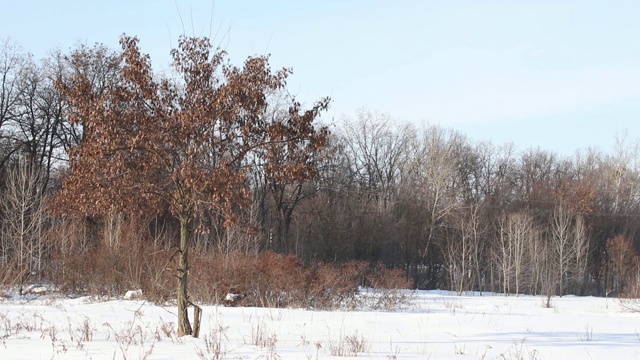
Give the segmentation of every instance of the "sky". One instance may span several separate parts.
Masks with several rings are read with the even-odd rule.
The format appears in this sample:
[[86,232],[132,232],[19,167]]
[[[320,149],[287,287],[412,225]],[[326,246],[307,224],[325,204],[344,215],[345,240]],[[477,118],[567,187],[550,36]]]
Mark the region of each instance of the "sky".
[[460,131],[474,141],[490,141],[497,145],[513,143],[518,150],[538,148],[569,156],[580,150],[593,148],[612,154],[616,138],[625,133],[634,141],[640,138],[640,74],[640,1],[532,1],[305,0],[281,0],[262,1],[238,0],[132,0],[90,1],[0,0],[3,16],[0,22],[0,38],[9,38],[39,58],[56,48],[67,50],[79,43],[101,43],[117,49],[120,34],[138,35],[142,51],[149,54],[156,69],[168,68],[170,59],[169,52],[180,35],[210,37],[215,45],[227,50],[231,61],[239,65],[247,56],[269,54],[273,68],[291,67],[294,73],[289,80],[289,91],[307,105],[324,96],[332,97],[331,110],[322,118],[338,123],[346,117],[355,118],[358,109],[387,113],[399,122],[410,122],[417,125],[438,125]]

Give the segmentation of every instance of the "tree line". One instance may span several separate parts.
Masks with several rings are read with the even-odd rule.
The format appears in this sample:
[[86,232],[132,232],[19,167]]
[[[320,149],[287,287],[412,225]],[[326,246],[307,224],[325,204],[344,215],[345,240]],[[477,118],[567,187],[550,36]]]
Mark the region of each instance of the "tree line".
[[[611,155],[596,149],[584,149],[567,158],[542,149],[517,150],[514,145],[471,141],[463,134],[441,126],[405,124],[388,114],[362,110],[331,124],[321,124],[321,115],[331,103],[326,97],[306,108],[286,92],[288,69],[270,70],[267,57],[251,57],[240,67],[229,65],[224,54],[202,39],[184,39],[173,53],[174,67],[170,77],[154,71],[134,38],[123,38],[121,51],[101,45],[79,45],[67,52],[55,51],[40,61],[7,39],[0,44],[0,188],[2,192],[0,254],[3,265],[14,270],[2,281],[46,277],[52,266],[73,274],[72,258],[95,247],[117,248],[127,238],[138,238],[185,255],[189,247],[195,257],[208,253],[256,255],[268,251],[295,256],[303,264],[345,263],[354,259],[401,270],[418,288],[556,295],[634,295],[640,275],[638,256],[640,205],[640,146],[622,135]],[[185,275],[189,267],[186,257],[177,268]]]

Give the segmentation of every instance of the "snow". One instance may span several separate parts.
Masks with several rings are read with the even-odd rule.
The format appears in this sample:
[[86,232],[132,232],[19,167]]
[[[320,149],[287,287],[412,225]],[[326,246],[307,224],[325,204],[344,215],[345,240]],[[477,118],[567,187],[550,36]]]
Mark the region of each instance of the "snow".
[[142,300],[120,300],[100,301],[87,297],[68,299],[45,295],[35,298],[16,296],[0,299],[0,359],[327,359],[331,358],[386,359],[640,359],[640,313],[635,313],[617,299],[567,296],[551,298],[549,308],[544,297],[473,293],[460,296],[444,291],[418,291],[413,296],[409,305],[394,311],[314,311],[302,309],[285,309],[203,306],[203,321],[200,338],[176,336],[176,308],[169,306],[157,306]]
[[23,290],[23,294],[43,294],[48,293],[50,289],[46,286],[32,284],[28,286]]
[[241,298],[241,296],[240,294],[232,293],[228,293],[225,297],[224,301],[231,303],[235,302]]
[[138,299],[142,298],[143,291],[140,289],[137,290],[130,290],[126,292],[123,298],[126,300],[131,300]]

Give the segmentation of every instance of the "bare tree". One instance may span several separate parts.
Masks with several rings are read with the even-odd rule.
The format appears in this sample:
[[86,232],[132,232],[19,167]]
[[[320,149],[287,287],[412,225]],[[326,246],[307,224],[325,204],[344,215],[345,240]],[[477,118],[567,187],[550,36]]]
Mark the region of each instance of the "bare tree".
[[562,296],[565,291],[565,285],[568,281],[570,277],[580,277],[586,267],[587,245],[586,247],[586,233],[582,217],[575,216],[559,203],[554,210],[550,225],[553,248],[555,270],[557,274],[558,293]]
[[529,244],[528,249],[528,258],[529,290],[529,294],[541,294],[545,295],[549,298],[555,294],[556,289],[555,274],[552,269],[554,265],[552,259],[551,247],[546,238],[537,232]]
[[525,278],[527,263],[527,249],[535,238],[536,233],[532,216],[525,213],[520,212],[516,213],[506,214],[501,220],[499,226],[499,232],[498,249],[494,252],[495,256],[495,261],[499,269],[502,281],[502,290],[505,294],[512,293],[519,294],[523,288],[525,282]]
[[480,257],[482,253],[483,242],[481,224],[481,210],[479,206],[475,205],[467,208],[458,214],[455,222],[456,228],[455,235],[448,236],[445,248],[444,258],[447,264],[447,268],[449,275],[449,283],[460,296],[464,290],[472,290],[474,282],[480,286],[482,273]]
[[17,148],[9,136],[11,132],[7,127],[19,118],[20,108],[20,101],[25,88],[25,69],[30,59],[30,55],[23,52],[21,48],[8,39],[0,39],[0,146],[4,149],[0,155],[0,170],[15,152]]
[[573,239],[572,244],[574,259],[569,270],[573,281],[576,287],[576,290],[582,292],[583,283],[586,279],[586,273],[588,262],[589,249],[588,244],[588,240],[587,227],[583,216],[576,216],[573,232]]
[[638,212],[640,209],[640,140],[630,140],[627,133],[623,133],[617,136],[616,141],[615,152],[613,156],[607,159],[607,171],[610,183],[607,190],[613,195],[610,211],[617,214],[623,213],[627,211]]
[[415,151],[412,156],[413,161],[411,171],[410,185],[415,188],[415,196],[424,210],[423,217],[424,231],[417,250],[423,261],[428,259],[434,241],[438,236],[438,232],[445,227],[445,220],[460,203],[457,198],[455,177],[458,160],[458,151],[464,139],[457,133],[437,127],[428,127],[422,131],[421,137],[417,138],[417,143],[411,146]]
[[15,278],[20,287],[20,293],[27,278],[30,274],[40,274],[43,267],[43,259],[45,248],[43,232],[45,219],[44,198],[42,191],[42,174],[38,167],[33,165],[28,161],[21,158],[10,171],[1,205],[4,212],[2,239],[3,257],[15,264],[17,272]]
[[401,177],[402,164],[409,153],[409,144],[413,137],[414,132],[409,124],[402,125],[396,124],[389,114],[381,113],[373,113],[369,111],[359,110],[355,122],[346,117],[343,121],[343,131],[345,151],[349,159],[352,175],[359,186],[367,196],[369,200],[374,200],[382,209],[386,207],[392,195],[392,188],[396,186]]
[[58,135],[61,129],[64,118],[62,100],[59,92],[55,87],[56,73],[50,73],[51,69],[46,66],[46,62],[41,65],[29,60],[23,69],[22,84],[22,90],[19,102],[19,110],[11,124],[11,132],[10,136],[20,154],[35,166],[42,168],[42,185],[44,189],[48,186],[51,170],[61,152],[61,146]]

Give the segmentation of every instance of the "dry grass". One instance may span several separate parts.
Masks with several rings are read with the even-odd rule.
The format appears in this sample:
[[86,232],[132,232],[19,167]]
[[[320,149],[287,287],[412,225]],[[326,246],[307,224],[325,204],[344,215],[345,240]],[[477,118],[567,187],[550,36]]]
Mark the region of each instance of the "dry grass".
[[344,335],[341,333],[339,339],[333,339],[329,337],[328,349],[331,356],[350,357],[355,356],[359,353],[363,353],[368,352],[370,347],[367,339],[357,331],[349,335]]
[[227,332],[229,328],[228,326],[224,326],[218,319],[210,319],[213,326],[208,333],[203,336],[203,339],[205,344],[204,348],[196,348],[196,353],[200,360],[216,360],[225,358],[228,351],[228,342]]

